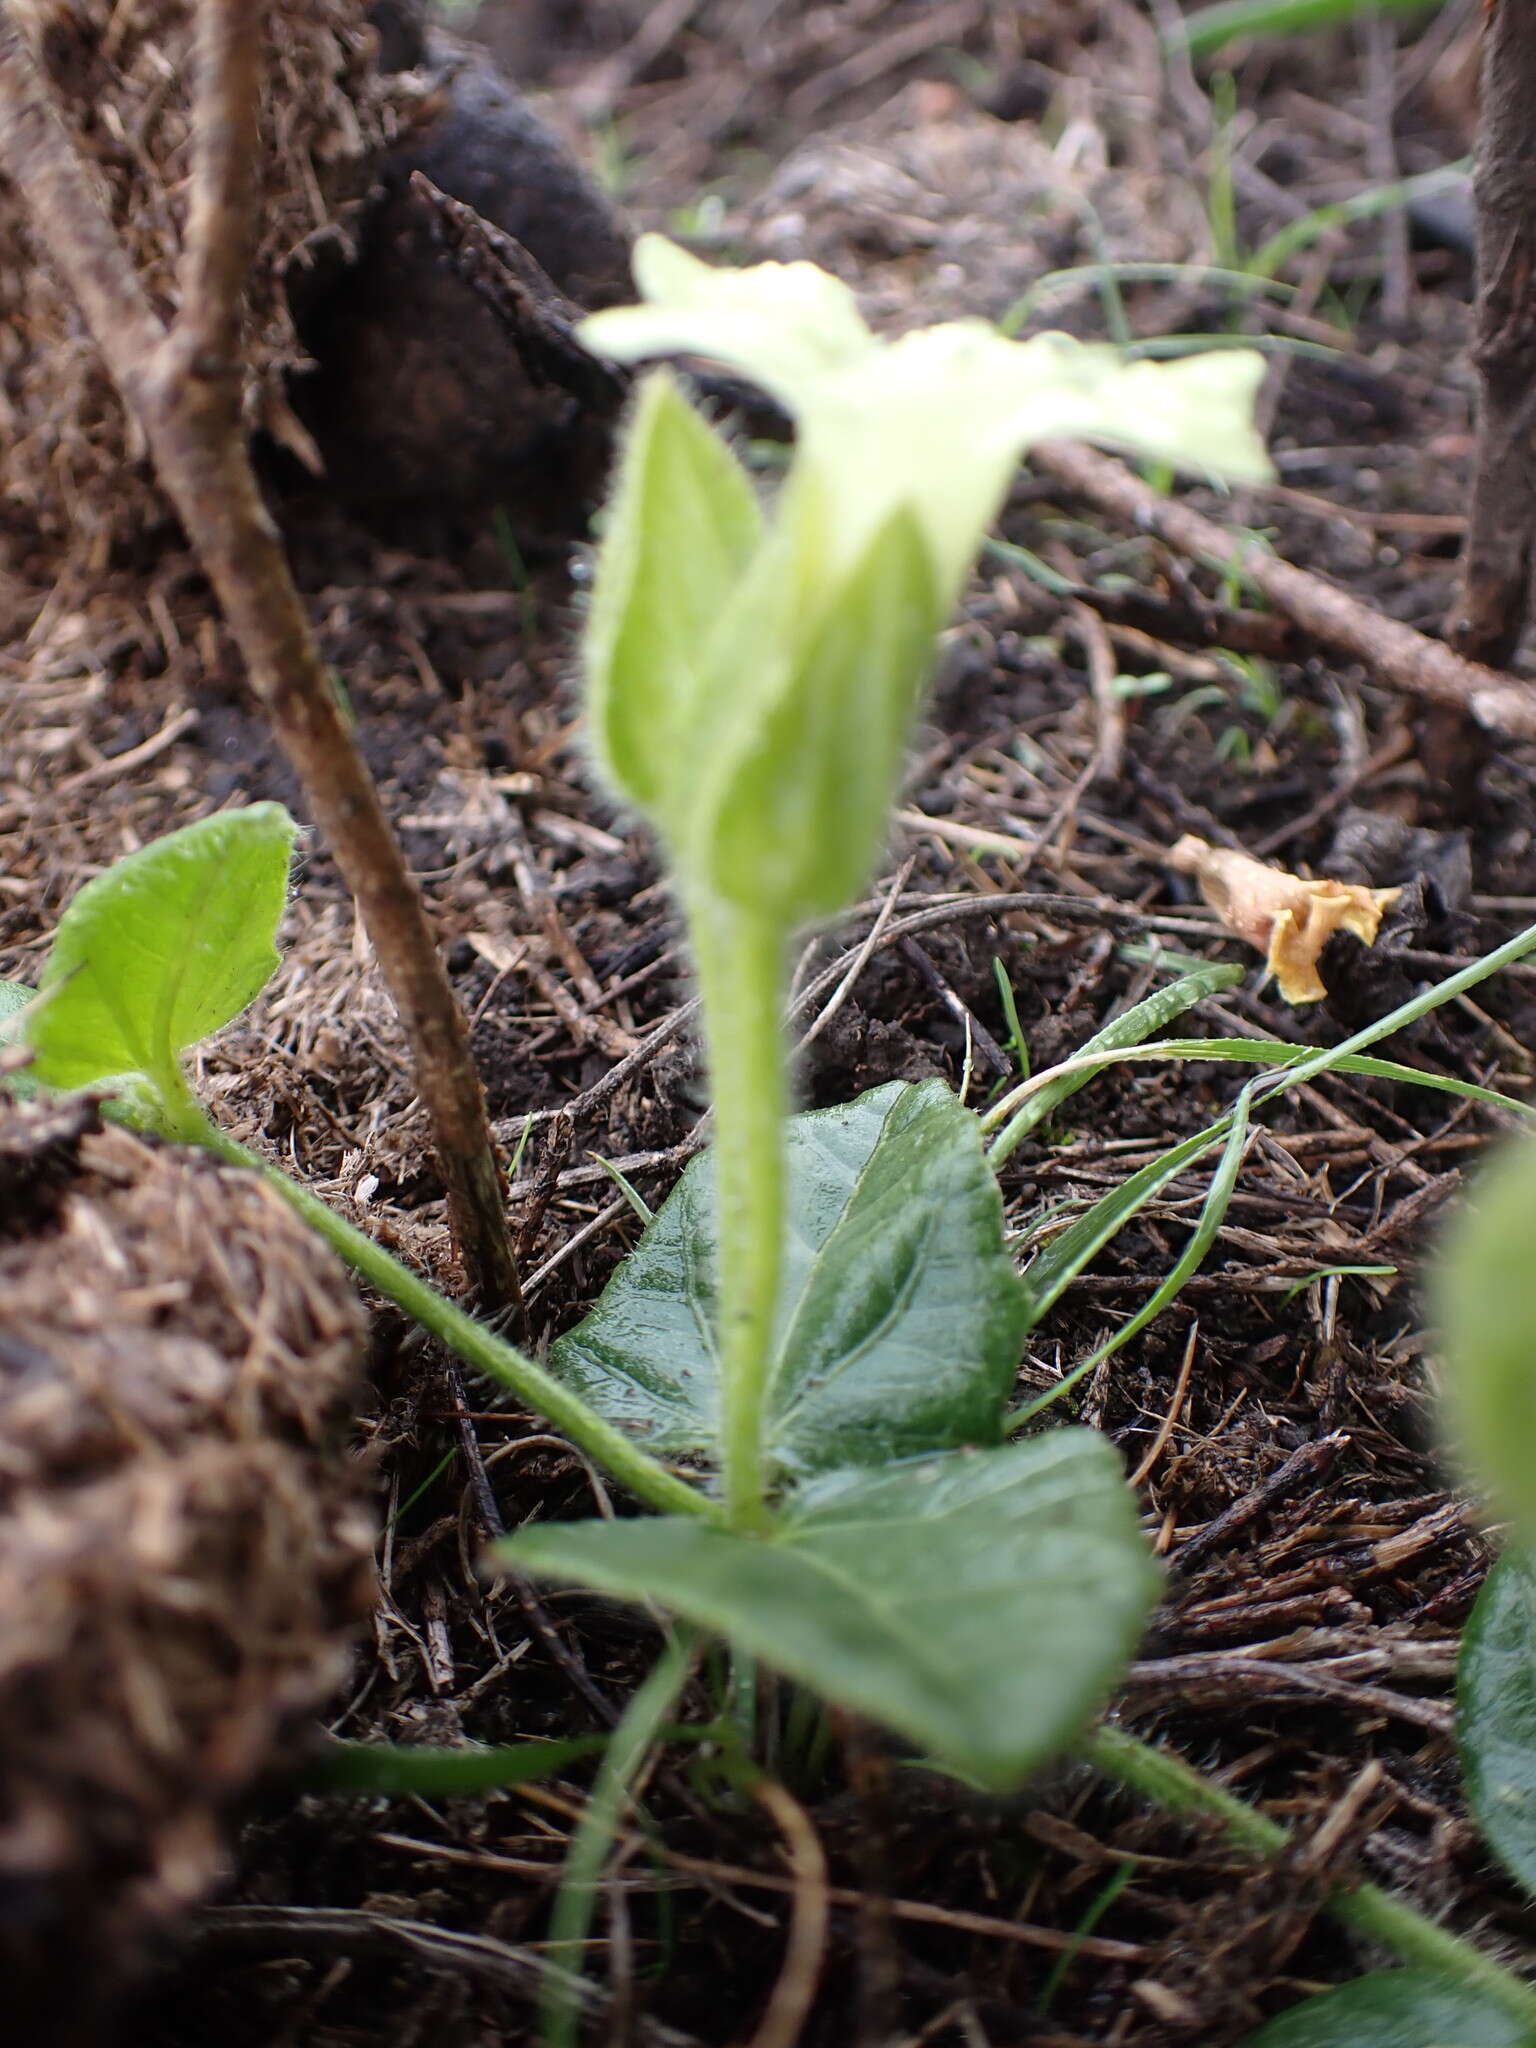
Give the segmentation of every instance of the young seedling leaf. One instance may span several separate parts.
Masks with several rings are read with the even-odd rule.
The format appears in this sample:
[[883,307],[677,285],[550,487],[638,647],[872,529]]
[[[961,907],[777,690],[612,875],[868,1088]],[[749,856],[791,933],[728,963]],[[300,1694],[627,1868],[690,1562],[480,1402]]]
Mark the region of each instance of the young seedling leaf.
[[1457,1665],[1458,1731],[1468,1799],[1490,1846],[1526,1890],[1536,1896],[1536,1557],[1527,1549],[1508,1551],[1493,1568],[1470,1616]]
[[1068,1428],[1025,1443],[829,1475],[809,1486],[767,1537],[746,1536],[673,1518],[531,1527],[497,1550],[518,1571],[636,1601],[654,1599],[839,1704],[894,1729],[933,1758],[992,1789],[1014,1787],[1073,1737],[1101,1702],[1137,1639],[1158,1583],[1115,1452],[1094,1432]]
[[64,913],[40,977],[39,1002],[29,1018],[27,1037],[36,1055],[32,1073],[41,1085],[62,1089],[91,1085],[125,1073],[145,1075],[163,1091],[179,1084],[178,1055],[236,1017],[263,987],[278,963],[274,934],[286,900],[288,869],[297,828],[283,806],[269,802],[211,816],[170,834],[119,861],[79,890]]
[[[776,1351],[768,1393],[768,1451],[778,1471],[794,1475],[968,1444],[996,1444],[1022,1341],[1022,1294],[1003,1240],[1001,1200],[971,1116],[942,1083],[888,1084],[845,1105],[796,1117],[788,1125],[789,1215]],[[712,1162],[707,1155],[691,1165],[589,1317],[551,1349],[550,1368],[603,1415],[663,1455],[713,1455],[719,1431]]]
[[1246,2038],[1241,2048],[1532,2048],[1532,2036],[1518,2018],[1499,2003],[1432,1970],[1403,1968],[1379,1971],[1302,2002]]
[[680,778],[689,797],[699,774],[700,750],[696,732],[701,651],[759,541],[762,524],[750,480],[727,444],[689,403],[669,374],[659,371],[645,381],[624,446],[615,491],[608,508],[584,646],[590,728],[603,765],[621,793],[673,825],[671,794]]
[[[0,1053],[25,1041],[22,1014],[35,995],[33,989],[22,983],[0,982]],[[0,1064],[0,1092],[8,1093],[16,1099],[25,1100],[36,1093],[37,1084],[26,1065],[10,1068]]]
[[[138,1073],[97,1076],[91,1085],[103,1095],[102,1113],[112,1120],[140,1130],[175,1136],[175,1127],[166,1120],[157,1091]],[[0,983],[0,1048],[27,1044],[29,1018],[24,1014],[36,998],[36,991],[21,983]],[[19,1100],[28,1100],[39,1092],[33,1063],[9,1071],[0,1065],[0,1090]]]
[[1536,1535],[1536,1258],[1532,1257],[1532,1230],[1536,1209],[1536,1139],[1521,1135],[1474,1182],[1466,1204],[1448,1232],[1434,1292],[1434,1307],[1443,1335],[1445,1405],[1453,1447],[1499,1511],[1513,1518],[1529,1538]]

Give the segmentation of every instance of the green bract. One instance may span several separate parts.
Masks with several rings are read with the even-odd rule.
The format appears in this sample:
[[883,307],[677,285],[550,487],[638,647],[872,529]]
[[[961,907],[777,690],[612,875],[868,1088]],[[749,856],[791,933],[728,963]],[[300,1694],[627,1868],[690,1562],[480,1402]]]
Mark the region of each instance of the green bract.
[[1222,351],[1165,364],[1125,361],[1117,350],[1052,334],[1014,343],[980,320],[951,323],[883,342],[868,330],[847,287],[808,263],[715,271],[659,236],[641,238],[635,274],[646,303],[593,315],[580,330],[588,347],[625,362],[673,352],[709,356],[761,384],[795,417],[796,453],[771,518],[764,522],[742,465],[663,373],[643,387],[609,510],[585,651],[594,744],[611,780],[661,828],[681,882],[789,926],[837,908],[857,891],[877,853],[904,743],[934,643],[1024,449],[1045,436],[1105,439],[1189,467],[1254,481],[1271,473],[1250,415],[1263,361],[1252,351]]

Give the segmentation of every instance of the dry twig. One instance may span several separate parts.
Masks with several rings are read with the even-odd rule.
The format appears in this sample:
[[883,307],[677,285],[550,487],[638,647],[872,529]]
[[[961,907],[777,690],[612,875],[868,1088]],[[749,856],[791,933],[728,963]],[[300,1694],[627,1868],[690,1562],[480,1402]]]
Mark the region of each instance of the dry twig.
[[60,108],[13,14],[0,8],[0,159],[79,304],[110,374],[144,432],[158,473],[210,578],[256,691],[355,899],[413,1048],[416,1081],[430,1117],[454,1235],[469,1280],[489,1307],[516,1301],[518,1292],[495,1156],[464,1027],[420,897],[365,765],[346,728],[277,533],[254,479],[242,420],[241,306],[257,223],[258,122],[264,13],[240,0],[202,0],[197,18],[190,206],[180,268],[180,309],[168,326],[158,317],[111,221],[104,194],[67,129]]
[[826,1953],[830,1916],[830,1896],[826,1858],[819,1839],[803,1807],[779,1784],[765,1779],[755,1787],[758,1800],[768,1810],[784,1838],[794,1887],[790,1926],[780,1975],[749,2048],[794,2048],[801,2038],[819,1984]]
[[1255,542],[1228,531],[1182,503],[1163,497],[1139,481],[1123,464],[1074,444],[1054,443],[1034,448],[1030,465],[1104,511],[1154,535],[1185,555],[1233,562],[1254,586],[1315,640],[1364,664],[1378,680],[1410,695],[1468,716],[1489,731],[1509,738],[1536,739],[1536,688],[1472,661],[1365,604],[1320,577],[1271,555]]

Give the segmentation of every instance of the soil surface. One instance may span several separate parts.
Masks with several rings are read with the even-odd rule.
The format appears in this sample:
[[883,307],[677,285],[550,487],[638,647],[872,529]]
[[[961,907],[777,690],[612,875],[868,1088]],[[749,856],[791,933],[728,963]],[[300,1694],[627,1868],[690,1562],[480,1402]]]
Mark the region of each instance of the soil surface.
[[[822,1845],[837,1890],[805,2041],[1226,2047],[1302,1995],[1380,1962],[1319,1914],[1325,1877],[1366,1873],[1517,1962],[1536,1961],[1536,1919],[1484,1852],[1461,1797],[1451,1726],[1454,1654],[1490,1552],[1438,1458],[1417,1279],[1443,1210],[1497,1123],[1448,1094],[1330,1078],[1272,1107],[1204,1269],[1069,1405],[1120,1446],[1169,1574],[1166,1598],[1116,1709],[1309,1837],[1371,1768],[1354,1824],[1281,1868],[1255,1869],[1206,1832],[1147,1811],[1072,1767],[1003,1802],[892,1762],[856,1730],[774,1765]],[[1264,336],[1273,361],[1262,404],[1280,481],[1204,508],[1397,617],[1433,631],[1450,598],[1470,461],[1469,257],[1454,203],[1333,225],[1316,210],[1465,154],[1467,4],[1415,24],[1234,50],[1230,85],[1158,54],[1172,0],[1013,8],[976,0],[711,1],[693,6],[486,7],[477,29],[595,160],[631,214],[723,259],[805,253],[846,275],[890,329],[968,311],[1089,334]],[[1035,1069],[1067,1054],[1183,957],[1240,957],[1163,856],[1186,831],[1316,874],[1406,889],[1376,948],[1333,942],[1327,1003],[1293,1012],[1253,976],[1198,1014],[1212,1033],[1332,1042],[1536,917],[1535,750],[1512,746],[1453,779],[1404,698],[1316,650],[1276,657],[1274,625],[1214,564],[1187,565],[1025,474],[949,634],[884,872],[861,907],[805,948],[801,986],[889,921],[799,1071],[808,1105],[935,1073],[984,1099],[1016,1067],[1000,967]],[[290,520],[294,565],[446,945],[513,1178],[532,1342],[582,1316],[637,1234],[609,1161],[655,1206],[694,1149],[702,1099],[677,930],[649,841],[591,784],[569,681],[584,563],[523,557],[497,523],[452,557],[383,546],[330,513]],[[134,2048],[468,2048],[533,2040],[538,1950],[586,1772],[477,1801],[335,1799],[274,1782],[251,1809],[228,1883],[123,2025]],[[444,1361],[387,1312],[375,1318],[368,1434],[383,1523],[380,1608],[327,1725],[348,1736],[489,1742],[603,1731],[658,1652],[654,1625],[589,1597],[539,1598],[476,1570],[488,1523],[589,1512],[599,1482],[565,1446],[471,1383],[467,1456]],[[0,594],[15,631],[0,651],[0,974],[29,978],[70,892],[116,856],[213,807],[275,795],[303,813],[193,563],[172,551],[38,591],[18,572]],[[396,1021],[324,848],[310,844],[274,988],[205,1054],[201,1084],[219,1120],[426,1271],[449,1272],[446,1230]],[[784,1967],[793,1888],[777,1819],[674,1748],[657,1758],[607,1881],[591,1965],[595,2040],[708,2045],[753,2040]],[[1110,1071],[1004,1173],[1012,1225],[1092,1198],[1232,1101],[1235,1070],[1213,1063]],[[1204,1191],[1191,1177],[1142,1213],[1032,1337],[1020,1385],[1044,1390],[1141,1305],[1178,1255]],[[1521,1093],[1536,1043],[1536,969],[1510,971],[1388,1045],[1399,1060]],[[684,1709],[716,1712],[720,1674],[703,1669]]]

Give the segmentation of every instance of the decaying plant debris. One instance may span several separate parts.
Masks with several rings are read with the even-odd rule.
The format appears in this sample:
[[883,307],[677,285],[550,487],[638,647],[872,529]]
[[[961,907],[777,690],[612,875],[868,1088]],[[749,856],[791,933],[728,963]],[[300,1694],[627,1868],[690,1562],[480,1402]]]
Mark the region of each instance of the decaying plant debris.
[[342,1272],[258,1180],[102,1127],[88,1105],[0,1107],[0,1617],[0,1959],[10,2028],[29,2042],[80,2041],[179,1914],[205,1894],[226,1866],[225,1828],[233,1806],[338,1682],[351,1632],[373,1597],[367,1479],[352,1448],[362,1316]]

